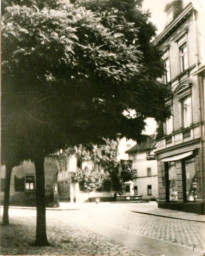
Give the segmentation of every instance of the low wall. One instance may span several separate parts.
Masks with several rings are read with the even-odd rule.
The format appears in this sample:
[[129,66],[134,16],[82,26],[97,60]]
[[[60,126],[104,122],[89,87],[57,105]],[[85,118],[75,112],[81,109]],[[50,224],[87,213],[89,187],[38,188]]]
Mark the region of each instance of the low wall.
[[77,197],[77,202],[85,202],[92,201],[90,202],[95,201],[99,198],[100,201],[113,201],[114,199],[114,192],[89,192],[91,193],[84,192],[80,192],[82,191],[78,192]]

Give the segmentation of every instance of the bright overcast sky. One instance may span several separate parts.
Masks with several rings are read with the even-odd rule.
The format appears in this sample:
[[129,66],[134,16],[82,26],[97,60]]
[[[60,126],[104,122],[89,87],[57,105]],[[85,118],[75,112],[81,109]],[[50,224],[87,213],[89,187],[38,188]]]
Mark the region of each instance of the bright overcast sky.
[[160,33],[163,29],[165,25],[166,17],[166,13],[165,15],[164,9],[167,3],[171,1],[169,0],[144,0],[143,3],[143,9],[145,10],[149,10],[151,14],[151,20],[155,26],[156,26],[158,30],[157,33]]
[[[153,24],[157,27],[157,33],[160,33],[163,29],[165,25],[166,19],[166,15],[164,11],[164,9],[167,3],[171,1],[169,0],[144,0],[143,5],[143,9],[145,10],[149,10],[151,14],[151,20]],[[156,123],[153,118],[148,118],[146,121],[147,126],[146,124],[145,134],[152,134],[156,132]]]

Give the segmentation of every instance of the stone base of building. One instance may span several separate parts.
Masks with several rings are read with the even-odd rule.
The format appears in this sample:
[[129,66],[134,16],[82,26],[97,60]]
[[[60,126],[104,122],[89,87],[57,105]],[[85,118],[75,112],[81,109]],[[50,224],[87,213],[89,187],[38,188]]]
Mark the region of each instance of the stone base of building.
[[204,207],[204,203],[198,202],[193,202],[195,203],[189,202],[184,203],[182,202],[158,202],[158,207],[161,208],[175,210],[187,212],[201,214],[205,214]]

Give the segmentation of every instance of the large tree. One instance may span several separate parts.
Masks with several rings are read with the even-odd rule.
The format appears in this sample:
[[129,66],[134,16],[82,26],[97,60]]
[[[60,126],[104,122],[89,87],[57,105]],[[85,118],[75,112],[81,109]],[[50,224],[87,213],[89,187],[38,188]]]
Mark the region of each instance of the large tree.
[[[141,133],[144,128],[144,119],[148,116],[154,117],[158,120],[163,120],[169,116],[169,111],[163,102],[169,94],[169,90],[155,79],[163,74],[163,67],[160,58],[160,53],[150,42],[154,31],[144,15],[138,10],[134,22],[125,15],[123,17],[121,11],[117,6],[108,10],[103,9],[95,12],[88,8],[74,6],[67,2],[46,0],[48,1],[19,1],[6,1],[3,11],[2,24],[2,46],[3,50],[2,59],[2,131],[4,139],[2,143],[2,150],[6,148],[7,138],[13,133],[14,138],[18,138],[17,147],[24,159],[30,159],[34,161],[36,169],[37,228],[36,237],[36,245],[47,245],[46,228],[44,174],[44,157],[48,154],[66,146],[90,142],[100,143],[102,137],[115,138],[117,134],[138,140],[142,138]],[[130,109],[134,110],[136,116],[129,116]],[[7,116],[11,117],[8,122]]]

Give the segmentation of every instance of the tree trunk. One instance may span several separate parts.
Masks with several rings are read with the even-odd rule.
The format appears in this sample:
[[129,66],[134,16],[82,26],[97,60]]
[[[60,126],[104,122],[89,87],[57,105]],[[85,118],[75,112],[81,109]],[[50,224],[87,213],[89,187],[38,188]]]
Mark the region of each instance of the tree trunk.
[[47,238],[46,229],[46,217],[45,198],[45,184],[44,165],[44,157],[39,157],[35,159],[34,164],[35,162],[36,176],[36,200],[37,214],[36,233],[36,238],[35,245],[40,246],[45,246],[49,245]]
[[10,187],[11,175],[13,166],[6,165],[6,175],[5,182],[4,197],[4,201],[3,218],[3,225],[9,225],[9,203],[10,191]]

